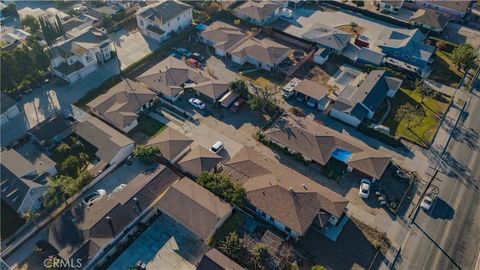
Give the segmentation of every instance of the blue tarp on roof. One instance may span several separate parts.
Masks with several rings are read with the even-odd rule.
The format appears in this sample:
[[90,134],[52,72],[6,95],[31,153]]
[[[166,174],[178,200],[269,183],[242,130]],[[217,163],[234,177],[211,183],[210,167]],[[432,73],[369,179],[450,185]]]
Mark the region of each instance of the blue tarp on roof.
[[199,24],[195,26],[195,30],[200,31],[204,31],[208,26],[204,24]]
[[341,149],[337,148],[332,154],[332,157],[336,159],[345,163],[348,161],[352,154],[352,153],[343,149]]

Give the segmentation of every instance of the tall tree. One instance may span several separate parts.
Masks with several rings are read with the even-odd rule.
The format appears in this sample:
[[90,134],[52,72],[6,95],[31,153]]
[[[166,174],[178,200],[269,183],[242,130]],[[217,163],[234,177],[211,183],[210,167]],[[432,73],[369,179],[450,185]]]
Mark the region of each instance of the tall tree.
[[219,249],[229,257],[239,259],[242,251],[244,249],[243,242],[238,236],[238,234],[234,231],[230,232],[220,244]]
[[252,111],[259,110],[271,116],[273,116],[279,109],[278,105],[278,101],[276,98],[277,90],[273,91],[268,90],[263,88],[253,87],[253,93],[249,93],[249,97],[248,98],[247,103]]
[[34,221],[39,215],[39,213],[30,208],[29,208],[24,212],[22,217],[28,222],[29,221]]
[[1,62],[2,68],[0,69],[1,73],[1,87],[2,91],[7,93],[14,89],[21,76],[17,68],[17,63],[12,53],[5,51],[1,51]]
[[424,97],[428,97],[433,95],[434,92],[432,88],[426,84],[423,80],[419,79],[416,79],[415,84],[415,89],[419,94],[421,98],[420,104],[421,103],[423,103],[424,99]]
[[134,150],[133,155],[141,161],[148,164],[152,163],[158,160],[158,156],[160,155],[160,151],[158,147],[157,146],[149,145],[138,145]]
[[451,58],[453,63],[460,69],[466,70],[467,69],[471,67],[474,63],[478,56],[478,53],[476,49],[470,44],[466,43],[461,45],[457,47],[452,51],[452,55]]
[[245,80],[240,79],[236,79],[230,83],[230,88],[244,98],[248,98],[248,92],[249,94],[248,87],[248,86]]
[[412,125],[416,124],[416,121],[415,121],[420,114],[420,112],[418,108],[414,106],[410,103],[405,103],[398,108],[395,115],[395,121],[399,122],[400,123],[402,121],[406,121],[407,128],[411,129]]
[[22,19],[21,24],[23,27],[27,27],[29,28],[31,33],[36,33],[40,28],[39,22],[35,17],[31,15],[27,15]]
[[227,176],[220,174],[207,172],[203,172],[197,179],[197,183],[202,186],[209,190],[213,193],[227,201],[234,204],[239,205],[243,204],[246,199],[246,195],[245,190],[239,183],[235,183],[230,180]]
[[56,16],[57,33],[60,36],[64,35],[65,33],[63,26],[63,24],[58,14]]

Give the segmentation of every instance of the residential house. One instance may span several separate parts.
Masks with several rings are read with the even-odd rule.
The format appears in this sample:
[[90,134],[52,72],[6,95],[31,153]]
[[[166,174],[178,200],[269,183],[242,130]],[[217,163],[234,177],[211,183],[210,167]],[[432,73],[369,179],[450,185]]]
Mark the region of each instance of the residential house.
[[169,38],[172,32],[176,32],[186,28],[191,25],[193,20],[192,17],[193,7],[185,3],[175,0],[164,0],[157,3],[152,4],[142,8],[138,9],[136,15],[137,23],[142,34],[160,42],[161,42]]
[[155,146],[159,148],[161,157],[165,159],[172,164],[179,160],[182,156],[190,150],[190,146],[193,141],[192,139],[184,135],[178,131],[168,126],[165,130],[160,133],[150,140],[147,144]]
[[88,28],[83,30],[83,32],[76,37],[62,41],[54,46],[51,50],[52,56],[51,63],[54,74],[59,77],[70,83],[77,81],[79,79],[83,78],[98,68],[98,64],[104,63],[112,58],[111,51],[111,41],[108,36],[93,28]]
[[470,12],[471,6],[472,1],[468,0],[463,1],[463,0],[456,1],[434,0],[406,0],[404,6],[415,10],[420,8],[423,9],[428,9],[436,11],[440,13],[453,19],[462,19]]
[[264,156],[250,147],[244,147],[223,166],[222,173],[230,177],[230,179],[239,183],[245,188],[248,205],[261,218],[289,236],[296,238],[303,236],[314,223],[323,228],[338,225],[344,214],[348,201],[341,196],[303,175],[279,163]]
[[184,178],[174,183],[165,193],[159,201],[157,207],[164,213],[196,235],[199,238],[206,242],[211,238],[216,231],[226,220],[231,215],[233,207],[229,204],[218,197],[208,190],[188,178]]
[[421,76],[427,73],[430,68],[430,65],[433,61],[433,55],[435,51],[435,47],[424,43],[425,36],[418,28],[410,30],[402,29],[393,30],[391,29],[384,30],[379,36],[379,40],[377,44],[385,55],[389,57],[400,61],[409,65],[417,67]]
[[82,31],[85,29],[92,27],[92,26],[96,21],[97,23],[97,19],[86,14],[82,14],[80,15],[72,18],[68,20],[63,22],[62,25],[64,31],[67,38],[74,38],[78,35],[83,33]]
[[156,97],[156,93],[150,90],[139,82],[133,81],[127,78],[111,88],[106,93],[99,96],[87,104],[87,105],[96,116],[125,133],[129,132],[138,125],[138,118],[140,113],[153,106]]
[[277,66],[284,60],[287,58],[290,53],[291,49],[268,38],[260,39],[255,38],[251,37],[240,44],[230,51],[232,61],[238,64],[242,65],[248,62],[249,63],[256,66],[266,70],[270,71]]
[[197,270],[244,270],[244,268],[239,265],[235,262],[222,253],[216,249],[212,248],[207,252],[203,256],[196,269]]
[[101,20],[104,15],[112,17],[120,13],[122,9],[119,7],[115,5],[111,4],[109,4],[98,7],[89,8],[87,12],[88,15],[98,20]]
[[33,9],[29,7],[25,7],[19,10],[18,9],[18,13],[21,21],[22,20],[28,15],[32,16],[36,18],[40,18],[46,19],[52,22],[56,21],[56,16],[58,16],[62,22],[68,20],[72,18],[72,16],[64,12],[52,7],[44,10],[37,8]]
[[316,23],[308,28],[306,32],[302,36],[302,38],[311,42],[314,42],[319,45],[326,48],[331,52],[336,53],[341,53],[347,46],[349,44],[352,37],[352,34],[343,31],[329,26],[318,23]]
[[404,1],[405,0],[377,0],[379,1],[375,1],[375,3],[378,7],[379,11],[383,12],[390,13],[398,14],[399,10],[402,8]]
[[269,1],[253,0],[249,0],[234,9],[234,14],[238,17],[251,23],[256,25],[263,26],[272,21],[279,16],[282,9],[288,5],[288,1]]
[[183,61],[171,56],[170,56],[148,70],[136,79],[164,98],[172,103],[178,99],[185,89],[195,90],[198,95],[203,95],[209,98],[214,102],[218,101],[229,89],[230,86],[228,82],[221,80],[215,79],[210,75],[202,70],[190,66]]
[[135,226],[151,218],[155,213],[155,201],[164,192],[179,178],[173,171],[163,166],[148,174],[140,174],[128,183],[126,187],[113,196],[104,196],[89,207],[79,204],[73,205],[52,223],[48,231],[48,241],[59,252],[58,256],[65,261],[74,261],[81,260],[82,264],[80,268],[85,269],[92,269],[96,263],[101,263],[102,259],[114,249],[118,243],[136,231]]
[[420,27],[426,30],[430,30],[439,33],[443,31],[447,25],[450,20],[450,18],[436,11],[428,9],[418,9],[415,13],[410,19],[410,23],[415,26]]
[[90,170],[95,174],[105,171],[103,170],[112,166],[116,167],[132,153],[134,148],[134,142],[123,134],[109,126],[97,118],[90,116],[77,124],[75,133],[80,137],[98,149],[97,150],[96,155],[100,161]]
[[269,128],[264,133],[265,137],[271,141],[282,147],[287,147],[290,151],[299,153],[307,160],[313,161],[318,164],[325,166],[329,160],[333,158],[346,164],[349,171],[353,171],[362,175],[376,180],[380,180],[390,162],[391,158],[384,153],[373,149],[364,143],[348,135],[340,133],[314,121],[306,118],[302,118],[291,115],[286,115],[281,117]]
[[365,119],[371,119],[374,114],[386,97],[393,97],[402,84],[402,80],[388,75],[385,70],[372,70],[359,86],[349,85],[342,90],[330,112],[330,116],[356,127]]
[[26,31],[19,29],[8,27],[2,27],[1,40],[5,43],[7,43],[2,46],[4,46],[12,44],[18,44],[24,41],[29,37],[32,35]]
[[211,24],[204,30],[200,33],[200,37],[203,42],[208,45],[213,47],[217,55],[223,57],[233,48],[238,44],[248,37],[245,33],[241,32],[239,28],[225,23],[221,21],[216,21]]
[[210,172],[214,171],[217,166],[223,158],[220,156],[199,145],[195,145],[197,146],[192,147],[191,151],[184,157],[178,162],[180,169],[185,173],[193,177],[193,178],[197,178],[201,173],[205,171]]
[[6,124],[20,114],[19,110],[17,106],[17,102],[16,102],[6,94],[5,95],[2,91],[1,93],[0,100],[1,104],[0,111],[1,109],[0,125]]
[[326,110],[326,109],[330,102],[330,100],[327,96],[329,92],[328,87],[324,84],[320,82],[308,80],[309,79],[304,79],[297,85],[296,85],[294,89],[296,93],[299,93],[305,95],[315,107],[322,111]]
[[0,172],[1,180],[0,186],[2,203],[6,203],[15,211],[21,215],[27,210],[31,209],[35,210],[41,207],[43,202],[43,195],[47,188],[47,177],[53,176],[57,174],[56,163],[49,158],[31,143],[20,148],[21,153],[16,150],[12,149],[0,152],[2,159]]
[[57,112],[47,118],[32,128],[28,132],[34,141],[40,145],[49,148],[54,146],[75,132],[75,123],[74,119],[67,117],[63,112]]

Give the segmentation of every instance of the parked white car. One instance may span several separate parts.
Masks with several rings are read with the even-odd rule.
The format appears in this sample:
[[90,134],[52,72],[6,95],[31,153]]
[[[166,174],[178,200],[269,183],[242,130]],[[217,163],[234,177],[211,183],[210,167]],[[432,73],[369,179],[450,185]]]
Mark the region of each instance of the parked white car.
[[190,104],[195,107],[202,110],[203,109],[206,107],[205,102],[204,104],[201,100],[194,98],[190,98],[189,101]]
[[107,190],[101,189],[98,190],[93,192],[89,194],[82,199],[82,203],[87,207],[88,207],[92,206],[95,202],[99,200],[108,193],[105,191]]
[[359,191],[359,195],[361,198],[365,198],[365,199],[369,197],[370,190],[371,186],[371,181],[365,178],[363,179],[362,179],[360,184]]
[[123,183],[121,184],[114,189],[108,196],[111,197],[113,196],[122,190],[128,185]]
[[433,203],[433,198],[428,195],[426,195],[423,199],[420,206],[426,211],[429,211]]
[[224,150],[224,146],[223,142],[219,141],[218,141],[210,147],[210,151],[214,153],[219,153],[223,148]]

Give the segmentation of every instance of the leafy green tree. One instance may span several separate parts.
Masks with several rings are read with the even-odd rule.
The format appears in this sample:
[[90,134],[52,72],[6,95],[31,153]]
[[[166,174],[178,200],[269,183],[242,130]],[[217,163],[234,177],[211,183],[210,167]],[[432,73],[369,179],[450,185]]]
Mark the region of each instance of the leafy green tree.
[[279,91],[270,91],[266,89],[255,87],[253,87],[253,93],[249,93],[247,103],[252,111],[259,110],[271,116],[272,116],[279,110],[278,101],[275,96]]
[[244,250],[243,241],[239,238],[237,233],[235,232],[230,232],[221,243],[220,242],[219,248],[224,254],[232,258],[239,259],[240,255],[243,251]]
[[478,52],[477,51],[471,44],[466,43],[461,45],[457,47],[452,51],[452,55],[451,58],[453,63],[460,69],[466,70],[471,67],[474,63],[478,56]]
[[40,25],[38,20],[33,16],[32,15],[28,15],[24,17],[21,22],[22,27],[27,27],[29,28],[31,33],[35,33],[40,29]]
[[158,160],[159,154],[160,156],[160,151],[157,146],[151,145],[138,145],[135,149],[133,153],[135,157],[139,159],[141,161],[147,164],[150,164]]
[[252,249],[252,263],[255,269],[266,269],[267,267],[266,261],[268,257],[268,251],[265,245],[261,243],[256,243]]
[[66,183],[73,181],[72,177],[62,175],[58,175],[51,178],[48,186],[44,196],[44,205],[47,207],[51,207],[56,206],[66,201],[67,197],[66,190],[69,191],[69,188],[65,188]]
[[246,197],[245,189],[238,183],[233,183],[227,176],[216,173],[212,173],[204,171],[197,179],[197,183],[204,187],[223,199],[229,202],[237,205],[241,205],[245,201]]
[[418,108],[414,106],[410,103],[405,103],[398,108],[395,115],[395,120],[399,123],[402,121],[406,121],[407,128],[411,128],[414,123],[415,125],[415,121],[420,114],[420,112]]
[[416,79],[415,84],[415,89],[420,95],[421,99],[420,103],[423,103],[424,99],[425,96],[429,97],[433,95],[434,93],[433,89],[429,86],[423,81],[419,79]]
[[71,151],[72,150],[70,146],[64,142],[61,142],[55,149],[56,152],[63,155],[68,155]]
[[2,92],[10,93],[9,89],[10,90],[15,88],[17,83],[20,79],[20,74],[17,68],[17,65],[14,57],[12,53],[4,51],[1,51],[1,64],[4,68],[1,68],[1,86]]
[[311,270],[328,270],[325,266],[319,265],[316,265],[312,266]]
[[39,72],[43,74],[47,71],[50,65],[50,59],[49,57],[42,47],[36,42],[32,42],[31,46],[34,64]]
[[230,88],[235,92],[237,92],[240,96],[244,98],[248,98],[248,92],[249,94],[248,87],[248,86],[245,80],[240,79],[236,79],[230,83]]
[[2,10],[1,15],[5,17],[12,16],[18,16],[17,7],[14,2],[9,2],[11,3],[8,3],[7,7],[6,7]]
[[34,221],[40,214],[36,211],[30,208],[29,208],[23,213],[22,217],[28,222],[29,221]]
[[111,16],[107,14],[103,13],[101,15],[101,23],[102,27],[108,28],[113,27],[114,23],[115,24]]
[[60,168],[62,173],[68,176],[72,177],[76,177],[78,176],[81,165],[80,161],[77,157],[73,156],[69,156],[61,163]]

